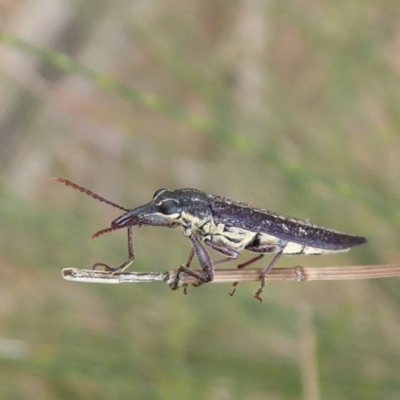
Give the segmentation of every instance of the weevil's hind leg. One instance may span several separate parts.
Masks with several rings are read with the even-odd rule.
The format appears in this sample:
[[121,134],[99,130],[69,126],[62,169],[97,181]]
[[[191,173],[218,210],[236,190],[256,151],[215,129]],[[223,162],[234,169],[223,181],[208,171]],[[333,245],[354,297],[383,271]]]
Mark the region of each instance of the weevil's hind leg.
[[254,297],[256,299],[262,302],[260,295],[263,291],[265,289],[266,283],[266,277],[278,260],[279,260],[283,253],[286,246],[286,243],[281,249],[273,258],[270,262],[267,267],[262,270],[261,279],[261,284],[259,289],[255,292]]
[[128,225],[127,230],[127,234],[128,254],[128,258],[124,263],[117,267],[111,267],[108,265],[104,263],[97,263],[93,264],[92,269],[94,270],[98,268],[99,267],[104,267],[104,268],[106,272],[115,273],[120,273],[122,272],[131,265],[135,258],[135,256],[133,246],[132,231],[132,227]]
[[[248,266],[249,265],[254,263],[263,258],[265,254],[259,254],[259,255],[245,262],[238,265],[237,267],[238,269],[242,269]],[[231,290],[228,294],[232,297],[235,293],[239,284],[237,281],[233,283],[231,287]]]
[[[261,253],[257,256],[243,263],[238,265],[237,268],[241,269],[246,267],[251,264],[261,259],[265,254],[270,253],[274,253],[282,251],[282,246],[277,246],[279,245],[264,243],[266,244],[261,244],[258,235],[254,239],[252,243],[248,245],[245,249],[252,252]],[[238,286],[238,282],[233,282],[231,292],[229,292],[229,295],[233,296],[236,291]]]

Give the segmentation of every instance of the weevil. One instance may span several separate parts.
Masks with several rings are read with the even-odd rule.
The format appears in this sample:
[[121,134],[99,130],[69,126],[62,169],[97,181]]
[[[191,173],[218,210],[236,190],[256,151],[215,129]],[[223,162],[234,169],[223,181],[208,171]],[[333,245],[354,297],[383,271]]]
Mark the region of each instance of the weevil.
[[[293,218],[222,197],[205,193],[196,189],[182,189],[171,191],[164,189],[157,190],[149,203],[133,209],[127,209],[63,178],[56,178],[57,181],[87,194],[96,199],[123,210],[124,214],[112,221],[111,226],[95,233],[93,237],[118,229],[127,228],[128,236],[128,260],[118,267],[111,267],[102,263],[96,263],[93,267],[103,266],[106,270],[115,273],[124,271],[135,259],[132,237],[132,226],[155,226],[173,228],[181,228],[183,235],[190,240],[192,246],[186,265],[180,267],[172,289],[177,289],[180,282],[180,274],[184,272],[198,279],[199,284],[211,282],[214,276],[214,266],[238,258],[244,249],[258,255],[237,266],[243,268],[263,258],[265,254],[275,254],[267,266],[261,270],[261,284],[254,297],[261,301],[260,295],[266,286],[266,276],[282,255],[317,255],[347,251],[351,248],[366,243],[366,238],[348,234],[313,224],[305,220]],[[209,247],[225,257],[213,262],[205,246]],[[200,273],[189,269],[195,254],[200,266]],[[237,284],[235,283],[230,294],[234,294]]]

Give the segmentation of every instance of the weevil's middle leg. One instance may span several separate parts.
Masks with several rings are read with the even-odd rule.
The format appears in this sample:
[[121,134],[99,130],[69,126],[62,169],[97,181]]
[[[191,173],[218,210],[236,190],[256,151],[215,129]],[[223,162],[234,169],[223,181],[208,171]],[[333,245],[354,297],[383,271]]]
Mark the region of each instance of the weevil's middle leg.
[[183,272],[198,279],[199,284],[210,282],[214,279],[214,270],[212,261],[208,253],[197,237],[193,234],[188,237],[191,241],[194,252],[196,255],[201,269],[200,273],[192,270],[185,266],[180,266],[177,273],[175,281],[171,285],[172,289],[176,289],[179,287],[180,277]]
[[[226,256],[225,258],[213,262],[213,265],[220,264],[236,259],[240,256],[240,252],[225,247],[219,246],[208,240],[206,240],[203,242],[214,250]],[[192,247],[191,252],[185,265],[180,267],[180,272],[186,272],[189,268],[194,255],[194,247]],[[199,286],[204,283],[205,283],[203,279],[199,279],[199,281],[192,286]],[[173,283],[174,287],[172,288],[175,290],[180,285],[178,280]],[[187,285],[184,288],[184,294],[187,294]],[[208,257],[208,252],[207,255]],[[178,273],[179,275],[179,270]]]
[[133,246],[132,231],[132,227],[128,225],[127,230],[127,234],[128,254],[128,258],[124,263],[117,267],[111,267],[108,265],[104,263],[97,263],[93,264],[92,269],[94,270],[99,267],[104,267],[106,272],[115,273],[120,273],[130,266],[135,259],[135,256]]
[[[185,267],[189,269],[195,253],[193,247],[192,247],[189,254],[187,261],[185,265]],[[187,293],[187,290],[188,286],[186,283],[183,288],[183,292],[186,296]]]
[[226,256],[223,258],[214,262],[214,265],[219,264],[220,264],[231,261],[237,259],[240,255],[241,254],[239,251],[218,245],[214,243],[209,240],[205,240],[204,243],[214,250]]

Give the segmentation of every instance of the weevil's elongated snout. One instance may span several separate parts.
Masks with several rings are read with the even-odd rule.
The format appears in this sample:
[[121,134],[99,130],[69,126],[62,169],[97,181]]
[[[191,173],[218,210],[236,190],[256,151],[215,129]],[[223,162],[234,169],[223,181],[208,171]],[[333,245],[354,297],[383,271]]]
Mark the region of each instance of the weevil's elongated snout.
[[111,223],[111,227],[117,229],[126,227],[131,226],[155,226],[174,227],[178,226],[177,222],[172,220],[166,216],[160,213],[153,201],[144,205],[129,211],[116,219]]
[[122,228],[124,227],[145,224],[157,211],[156,207],[153,201],[144,205],[131,210],[114,220],[111,224],[111,228]]

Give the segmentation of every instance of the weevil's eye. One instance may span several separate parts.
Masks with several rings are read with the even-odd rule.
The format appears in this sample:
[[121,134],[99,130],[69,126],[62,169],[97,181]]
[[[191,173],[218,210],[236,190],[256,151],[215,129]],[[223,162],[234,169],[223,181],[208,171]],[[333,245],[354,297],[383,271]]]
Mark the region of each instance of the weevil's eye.
[[159,189],[154,193],[153,198],[153,200],[157,198],[161,193],[166,191],[166,189],[164,188],[160,189]]
[[173,200],[166,200],[162,202],[158,207],[159,212],[163,214],[168,215],[179,213],[181,212],[181,208],[177,201]]

